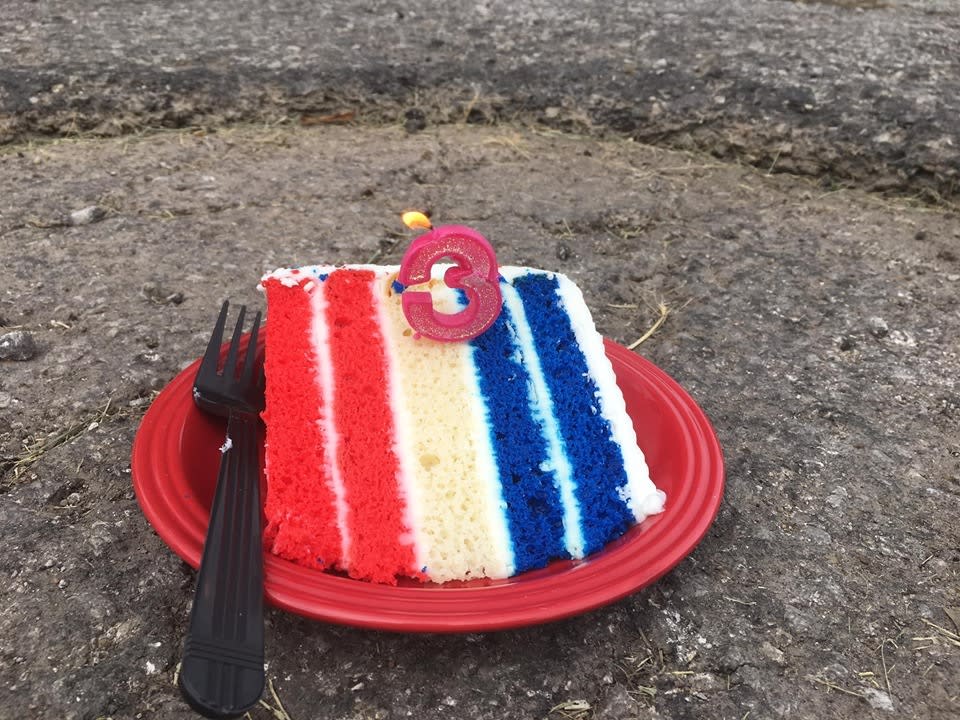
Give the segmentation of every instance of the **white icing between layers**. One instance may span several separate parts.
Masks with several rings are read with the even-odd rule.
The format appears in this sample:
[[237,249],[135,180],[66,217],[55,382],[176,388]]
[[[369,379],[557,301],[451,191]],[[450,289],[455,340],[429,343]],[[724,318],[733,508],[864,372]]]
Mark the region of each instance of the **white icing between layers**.
[[507,504],[502,491],[496,457],[491,438],[489,410],[480,391],[479,374],[474,357],[476,350],[472,345],[467,344],[463,368],[468,386],[476,389],[471,403],[473,431],[477,439],[478,448],[477,459],[478,472],[482,478],[486,479],[485,485],[488,497],[486,506],[490,512],[487,520],[494,543],[499,566],[492,571],[494,577],[511,577],[516,571],[515,557],[507,517]]
[[408,430],[412,422],[410,413],[404,401],[402,389],[396,380],[399,361],[387,330],[390,322],[384,296],[382,268],[376,268],[377,275],[373,281],[374,287],[372,292],[377,306],[378,320],[383,335],[387,369],[388,394],[393,414],[394,428],[393,449],[398,461],[399,472],[398,485],[404,508],[403,519],[405,527],[410,528],[410,538],[400,538],[401,543],[409,542],[413,546],[414,565],[410,570],[415,574],[427,566],[429,547],[428,539],[423,532],[423,499],[418,486],[413,480],[414,474],[412,454],[409,450],[411,443]]
[[610,424],[612,440],[620,447],[627,477],[627,483],[618,489],[619,495],[639,523],[649,515],[662,512],[666,496],[664,492],[658,490],[650,479],[644,456],[638,445],[635,430],[626,409],[625,403],[610,362],[605,353],[602,337],[597,331],[580,289],[566,276],[558,273],[554,275],[558,282],[558,294],[570,320],[577,342],[586,362],[589,374],[598,387],[597,399],[601,415]]
[[325,439],[324,448],[325,461],[330,471],[328,485],[335,498],[337,524],[341,538],[341,558],[345,564],[349,564],[351,540],[347,518],[348,514],[348,507],[345,488],[337,459],[337,449],[339,442],[339,435],[335,426],[333,408],[335,388],[329,342],[329,332],[326,321],[327,303],[324,284],[319,283],[309,292],[312,312],[311,341],[317,362],[316,373],[320,393],[323,400],[323,411],[317,422]]
[[[533,417],[542,423],[544,439],[547,443],[548,458],[541,470],[553,472],[560,491],[561,501],[563,506],[564,542],[567,552],[574,558],[582,558],[585,553],[581,522],[580,507],[575,495],[575,483],[572,477],[572,470],[554,411],[554,407],[519,293],[509,284],[501,284],[503,301],[510,311],[517,334],[516,339],[530,377],[529,392],[529,401]],[[530,271],[526,268],[504,267],[499,270],[507,280],[512,280],[519,275]]]
[[327,275],[337,269],[368,270],[378,274],[383,273],[394,273],[399,271],[399,266],[387,266],[368,264],[349,264],[345,265],[311,265],[294,268],[282,267],[263,275],[257,288],[262,289],[264,282],[270,279],[276,280],[286,287],[297,287],[305,276],[312,276]]

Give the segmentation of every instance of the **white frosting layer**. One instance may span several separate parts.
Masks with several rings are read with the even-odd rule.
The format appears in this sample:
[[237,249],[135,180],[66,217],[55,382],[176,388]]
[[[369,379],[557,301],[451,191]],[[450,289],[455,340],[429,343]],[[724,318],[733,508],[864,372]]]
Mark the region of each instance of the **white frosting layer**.
[[411,532],[411,538],[401,538],[401,542],[408,540],[412,543],[414,555],[414,566],[411,570],[414,576],[429,565],[429,537],[424,531],[424,499],[421,485],[415,481],[415,459],[411,452],[412,440],[409,428],[414,426],[411,412],[407,405],[402,386],[397,380],[400,371],[401,359],[398,355],[395,342],[391,342],[391,319],[384,297],[386,290],[382,276],[375,278],[373,295],[377,300],[377,308],[380,325],[384,333],[384,345],[388,371],[388,392],[394,417],[394,451],[398,461],[399,471],[398,486],[404,502],[404,522]]
[[579,288],[566,275],[556,274],[559,295],[569,317],[578,344],[587,364],[588,372],[598,387],[597,402],[601,415],[610,424],[612,440],[620,447],[627,477],[627,483],[617,491],[638,522],[642,521],[649,515],[662,512],[666,495],[656,488],[650,479],[644,456],[638,445],[635,430],[626,409],[625,403],[610,362],[606,355],[601,335],[596,331],[594,323]]
[[[361,270],[368,270],[378,274],[391,274],[399,271],[399,266],[388,266],[368,264],[349,264],[345,265],[310,265],[297,268],[279,268],[262,276],[260,283],[258,287],[262,289],[263,282],[269,279],[274,279],[287,287],[296,287],[307,276],[314,276],[327,275],[337,269],[346,268]],[[434,273],[436,277],[436,268],[445,268],[450,266],[436,265]]]
[[314,283],[312,289],[303,288],[310,294],[312,314],[311,341],[317,362],[316,375],[323,404],[317,423],[325,440],[324,447],[325,460],[330,473],[328,485],[335,498],[337,523],[341,538],[341,557],[349,560],[351,541],[345,488],[337,459],[339,437],[333,417],[335,386],[326,315],[327,304],[323,284]]

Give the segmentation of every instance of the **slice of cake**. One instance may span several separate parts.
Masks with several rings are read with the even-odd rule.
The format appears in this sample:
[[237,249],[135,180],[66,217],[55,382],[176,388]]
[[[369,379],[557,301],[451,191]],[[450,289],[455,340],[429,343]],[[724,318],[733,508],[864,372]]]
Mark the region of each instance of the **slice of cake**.
[[[611,367],[579,289],[563,275],[528,268],[500,267],[501,311],[491,328],[468,342],[444,343],[417,336],[404,317],[397,267],[359,266],[282,269],[262,278],[267,298],[266,347],[266,544],[275,554],[309,567],[341,569],[354,578],[390,583],[403,576],[438,582],[486,577],[501,578],[544,566],[556,558],[581,558],[598,550],[644,518],[662,510],[665,496],[653,486]],[[435,268],[429,289],[439,310],[456,313],[465,300],[442,283],[443,268]]]

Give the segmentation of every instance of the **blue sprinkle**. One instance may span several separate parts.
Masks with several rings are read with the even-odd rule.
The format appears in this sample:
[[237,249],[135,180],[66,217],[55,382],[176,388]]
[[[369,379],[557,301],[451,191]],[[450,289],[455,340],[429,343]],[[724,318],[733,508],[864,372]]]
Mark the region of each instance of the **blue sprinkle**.
[[403,293],[406,288],[407,287],[398,281],[396,279],[392,284],[392,288],[395,293],[399,294]]
[[326,281],[329,275],[328,273],[318,273],[317,278],[322,282]]
[[427,570],[427,566],[423,566],[421,569],[421,572],[425,574],[426,574]]

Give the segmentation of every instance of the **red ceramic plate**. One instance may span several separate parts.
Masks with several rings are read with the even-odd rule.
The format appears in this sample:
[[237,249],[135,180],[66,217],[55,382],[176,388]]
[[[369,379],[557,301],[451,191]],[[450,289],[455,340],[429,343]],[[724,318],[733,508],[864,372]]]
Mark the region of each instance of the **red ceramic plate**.
[[[396,586],[372,584],[300,566],[265,552],[265,596],[273,605],[314,619],[383,630],[426,632],[475,632],[524,626],[564,618],[613,602],[657,580],[681,561],[700,542],[718,511],[725,479],[720,445],[705,414],[677,383],[649,361],[608,340],[605,344],[655,483],[668,494],[665,511],[634,528],[600,552],[580,561],[558,561],[543,569],[496,581],[482,580],[441,584],[421,584],[414,581]],[[132,457],[133,484],[144,514],[170,549],[195,568],[199,565],[224,435],[223,421],[201,413],[193,404],[191,389],[199,360],[179,374],[160,394],[146,413],[134,443]]]

